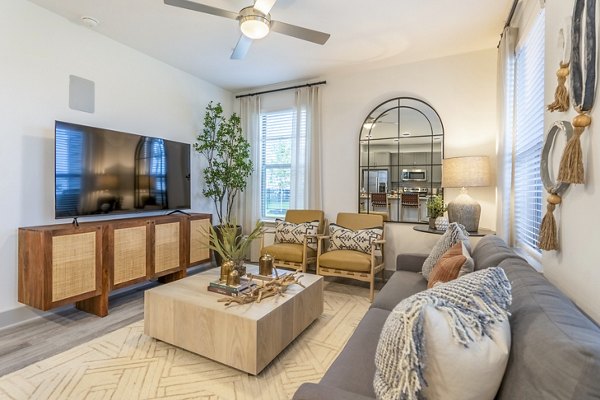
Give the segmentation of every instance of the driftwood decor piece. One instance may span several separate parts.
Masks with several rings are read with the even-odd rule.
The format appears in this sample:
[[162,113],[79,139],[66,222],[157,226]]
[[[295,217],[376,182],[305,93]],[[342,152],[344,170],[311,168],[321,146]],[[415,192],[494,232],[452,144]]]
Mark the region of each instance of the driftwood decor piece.
[[[222,302],[227,306],[234,304],[246,304],[254,302],[259,303],[264,299],[275,296],[284,296],[285,292],[290,285],[297,284],[304,288],[305,287],[299,280],[304,276],[300,274],[301,270],[299,270],[292,273],[277,277],[269,281],[262,281],[248,292],[236,297],[229,297],[221,298],[217,301]],[[252,281],[252,275],[248,274],[247,278]]]
[[571,124],[567,121],[560,121],[554,123],[546,137],[542,153],[540,167],[540,172],[543,185],[548,194],[547,201],[547,211],[542,221],[538,239],[538,245],[540,249],[547,250],[558,250],[557,229],[556,222],[553,213],[557,205],[562,202],[561,196],[570,184],[563,182],[553,182],[549,169],[549,159],[552,154],[552,149],[556,140],[556,135],[560,132],[565,132],[567,141],[571,139],[573,131]]
[[596,12],[596,0],[575,0],[572,27],[571,78],[573,106],[578,114],[573,120],[574,134],[566,145],[560,164],[558,177],[558,181],[577,184],[584,183],[584,171],[580,138],[586,127],[592,123],[589,114],[594,104],[596,85],[596,30],[595,26]]

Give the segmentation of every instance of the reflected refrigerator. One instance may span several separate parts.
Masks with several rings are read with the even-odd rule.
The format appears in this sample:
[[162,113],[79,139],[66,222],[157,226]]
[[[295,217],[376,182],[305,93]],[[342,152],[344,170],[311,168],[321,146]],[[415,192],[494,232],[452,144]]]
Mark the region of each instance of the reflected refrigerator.
[[364,188],[367,192],[372,193],[386,193],[389,184],[388,179],[388,169],[364,169],[363,172],[361,188]]

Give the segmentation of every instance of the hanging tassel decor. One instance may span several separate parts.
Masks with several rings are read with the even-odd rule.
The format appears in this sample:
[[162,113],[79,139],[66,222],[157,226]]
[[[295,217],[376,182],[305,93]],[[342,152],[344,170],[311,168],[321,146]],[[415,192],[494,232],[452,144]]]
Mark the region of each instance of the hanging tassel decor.
[[569,73],[569,63],[563,63],[561,60],[560,67],[556,74],[558,83],[557,87],[555,91],[555,99],[552,103],[547,106],[548,111],[553,112],[557,111],[564,112],[568,110],[570,105],[569,94],[567,88],[565,84]]
[[[574,109],[579,113],[573,120],[574,133],[564,150],[559,166],[558,181],[579,184],[584,183],[584,172],[582,152],[580,139],[586,127],[592,123],[589,113],[594,105],[596,81],[596,33],[595,24],[596,0],[575,0],[572,29],[572,47],[571,58],[572,66],[571,79]],[[585,24],[582,22],[585,12]]]
[[581,113],[573,119],[574,135],[568,141],[563,153],[561,160],[557,179],[562,182],[578,184],[584,183],[583,176],[584,178],[583,158],[580,138],[586,127],[591,124],[591,118],[589,115]]
[[557,111],[562,112],[568,111],[570,104],[569,92],[566,85],[567,78],[570,72],[569,70],[571,49],[570,36],[570,18],[565,23],[564,27],[559,30],[559,47],[561,47],[563,51],[562,59],[559,64],[559,68],[556,74],[558,83],[555,92],[554,101],[547,106],[548,111],[553,112]]
[[539,240],[538,244],[540,249],[547,250],[558,250],[557,229],[556,222],[553,213],[557,204],[561,204],[561,197],[555,194],[550,194],[547,199],[547,211],[542,221],[539,234]]
[[548,194],[547,199],[547,211],[542,221],[540,228],[538,239],[538,245],[540,249],[547,250],[558,250],[558,245],[557,224],[553,214],[557,205],[561,204],[562,200],[561,196],[569,186],[569,183],[559,182],[556,183],[552,181],[549,169],[549,160],[551,156],[557,134],[564,131],[568,144],[573,137],[573,129],[570,123],[566,121],[558,121],[553,124],[546,137],[544,145],[542,150],[540,166],[540,174],[543,185]]

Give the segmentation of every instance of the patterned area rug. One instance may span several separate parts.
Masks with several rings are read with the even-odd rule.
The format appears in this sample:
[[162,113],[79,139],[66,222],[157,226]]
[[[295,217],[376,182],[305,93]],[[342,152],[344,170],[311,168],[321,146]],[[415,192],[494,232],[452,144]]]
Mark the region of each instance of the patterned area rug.
[[256,377],[143,335],[143,321],[137,322],[89,342],[0,378],[0,399],[242,399],[289,399],[302,382],[318,382],[344,345],[369,307],[368,289],[326,281],[324,296],[324,313]]

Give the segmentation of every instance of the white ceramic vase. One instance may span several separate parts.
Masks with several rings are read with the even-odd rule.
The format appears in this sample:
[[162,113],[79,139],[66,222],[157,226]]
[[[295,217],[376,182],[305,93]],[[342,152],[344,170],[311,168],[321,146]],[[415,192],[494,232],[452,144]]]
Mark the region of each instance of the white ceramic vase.
[[440,216],[442,217],[437,217],[435,221],[435,225],[437,230],[442,230],[444,231],[448,228],[449,222],[447,217]]

